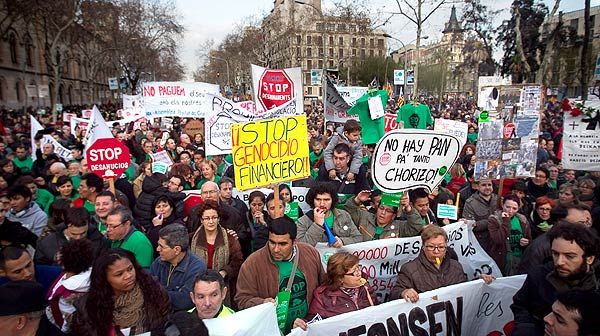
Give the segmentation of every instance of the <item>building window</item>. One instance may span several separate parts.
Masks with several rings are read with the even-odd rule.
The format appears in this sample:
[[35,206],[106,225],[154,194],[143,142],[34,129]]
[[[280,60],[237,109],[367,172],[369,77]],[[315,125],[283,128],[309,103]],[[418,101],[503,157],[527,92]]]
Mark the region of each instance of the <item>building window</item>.
[[341,31],[342,32],[346,30],[346,25],[344,24],[338,24],[338,31]]
[[335,37],[331,36],[329,38],[329,44],[332,45],[334,44],[334,38]]
[[318,60],[318,69],[322,69],[323,67],[323,60]]
[[323,38],[322,36],[318,36],[316,39],[316,45],[320,46],[323,45]]
[[357,49],[356,51],[356,49],[352,49],[352,57],[356,57],[357,52],[356,54]]
[[323,57],[324,56],[324,52],[323,48],[319,48],[319,57]]
[[296,47],[296,56],[298,56],[298,58],[301,54],[301,49],[300,47]]
[[338,50],[338,56],[339,58],[343,58],[344,56],[343,49],[341,48],[339,49]]
[[384,40],[382,39],[378,39],[378,43],[377,43],[379,48],[384,48]]
[[361,49],[361,57],[364,58],[365,58],[366,54],[366,53],[365,49]]
[[296,35],[296,44],[301,44],[301,35]]
[[369,55],[370,57],[374,57],[374,50],[372,49],[369,50]]
[[306,51],[306,57],[312,57],[312,48],[307,48]]
[[329,60],[329,69],[333,69],[334,68],[334,64],[333,60]]
[[307,45],[311,45],[312,43],[312,37],[311,35],[307,35],[306,39],[307,41]]
[[334,57],[334,50],[333,48],[329,48],[329,55],[327,56],[331,57]]
[[577,18],[570,20],[570,26],[577,31],[578,29],[579,23],[579,19]]
[[381,50],[378,51],[378,56],[381,57],[383,56],[383,51]]
[[356,38],[353,37],[352,40],[351,46],[352,44],[352,46],[356,46],[357,41]]
[[365,40],[366,42],[365,38],[361,38],[361,47],[364,47],[365,45]]
[[323,23],[317,23],[316,26],[316,30],[318,31],[322,31],[323,29]]
[[354,32],[356,30],[356,26],[351,24],[350,26],[349,24],[349,30],[350,32]]
[[305,85],[309,85],[311,82],[311,74],[310,72],[306,72],[305,74],[304,83]]
[[343,47],[344,41],[343,37],[339,37],[338,39],[338,43],[341,47],[342,45]]
[[18,56],[17,51],[17,39],[15,34],[13,33],[11,33],[9,37],[9,45],[11,60],[14,65],[15,63],[16,65]]
[[307,60],[307,69],[312,69],[312,60]]
[[371,48],[375,47],[374,46],[374,40],[372,37],[369,42]]
[[16,81],[15,84],[16,97],[18,102],[21,102],[23,97],[22,98],[22,93],[20,89],[20,81]]

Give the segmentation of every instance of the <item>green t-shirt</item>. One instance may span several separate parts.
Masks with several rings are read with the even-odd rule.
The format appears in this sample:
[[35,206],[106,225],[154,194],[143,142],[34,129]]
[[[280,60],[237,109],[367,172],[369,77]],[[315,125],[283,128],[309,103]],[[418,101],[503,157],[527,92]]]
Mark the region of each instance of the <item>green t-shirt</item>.
[[402,106],[398,112],[397,121],[402,121],[404,124],[404,128],[423,129],[427,129],[427,125],[433,125],[433,119],[431,115],[430,110],[428,106],[424,104],[417,104],[416,106],[412,104],[406,104]]
[[71,180],[73,185],[74,190],[78,190],[79,187],[81,182],[81,176],[79,175],[74,175],[76,176],[71,176]]
[[93,204],[87,200],[86,199],[83,206],[90,214],[94,214],[95,212],[95,204]]
[[384,229],[383,227],[377,226],[375,228],[375,233],[372,240],[379,240],[382,233],[383,233]]
[[467,139],[469,143],[474,144],[476,143],[478,137],[478,133],[476,132],[474,133],[468,133],[467,135]]
[[[307,291],[307,283],[304,274],[297,267],[291,290],[287,319],[284,330],[282,330],[283,334],[288,334],[291,330],[292,324],[296,318],[304,318],[308,312]],[[279,291],[283,291],[286,289],[293,265],[293,261],[276,261],[279,271]]]
[[299,206],[298,202],[294,201],[286,204],[284,214],[286,215],[293,220],[296,221],[299,219]]
[[[197,189],[200,189],[208,180],[204,178],[203,178],[196,184],[195,188]],[[218,184],[220,178],[217,174],[212,181]]]
[[[363,144],[376,144],[383,136],[385,132],[384,127],[385,117],[381,117],[375,120],[371,120],[368,104],[369,94],[365,94],[357,100],[352,108],[347,111],[347,115],[358,115],[362,127],[361,136]],[[387,105],[388,95],[387,91],[383,90],[379,90],[377,93],[381,100],[384,107]]]
[[129,251],[134,254],[136,259],[140,265],[144,268],[149,268],[153,260],[153,248],[151,243],[148,239],[143,233],[139,231],[134,229],[135,231],[126,237],[125,240],[111,241],[111,248],[121,248]]
[[35,201],[48,215],[50,206],[53,203],[54,199],[54,195],[45,189],[38,188],[38,189],[37,197]]
[[521,257],[523,253],[522,247],[520,244],[520,239],[524,237],[522,229],[520,223],[519,219],[515,216],[513,216],[510,222],[511,226],[509,236],[509,243],[511,248],[511,252],[512,256],[517,257]]
[[27,173],[31,172],[33,163],[32,157],[28,156],[23,160],[18,159],[20,158],[15,157],[13,160],[14,165],[20,169],[22,173]]

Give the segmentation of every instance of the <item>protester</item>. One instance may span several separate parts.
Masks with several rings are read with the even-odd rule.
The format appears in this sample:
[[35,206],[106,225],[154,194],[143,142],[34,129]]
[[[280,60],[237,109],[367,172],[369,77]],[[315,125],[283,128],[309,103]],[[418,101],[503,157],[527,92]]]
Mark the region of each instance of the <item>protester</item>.
[[373,290],[362,276],[362,269],[357,256],[347,252],[338,252],[329,257],[327,264],[327,271],[324,283],[315,289],[306,320],[310,320],[317,315],[324,319],[345,313],[358,310],[378,304],[377,298],[374,294]]
[[421,222],[423,226],[432,224],[437,225],[439,224],[436,215],[433,211],[430,205],[431,201],[428,192],[421,188],[412,190],[409,194],[412,201],[412,205],[417,211],[421,218]]
[[155,199],[159,196],[166,195],[168,190],[163,184],[167,179],[165,175],[160,173],[154,173],[150,176],[145,177],[142,186],[142,192],[137,199],[133,212],[139,225],[145,229],[151,228],[153,225],[152,220],[153,218],[152,211]]
[[11,221],[20,223],[35,234],[40,236],[48,222],[48,216],[32,199],[32,194],[29,188],[23,185],[15,185],[8,191],[7,196],[10,201],[10,209],[7,214],[6,218]]
[[[220,226],[220,221],[219,206],[213,200],[207,200],[199,206],[198,214],[202,224],[193,235],[190,248],[192,252],[204,260],[206,260],[207,268],[217,270],[227,282],[231,293],[235,295],[234,289],[243,258],[240,244],[235,236]],[[226,302],[230,302],[228,296]]]
[[528,221],[523,215],[517,212],[519,208],[519,199],[514,195],[507,195],[503,200],[501,210],[497,210],[494,214],[490,216],[488,228],[491,240],[490,251],[490,255],[505,276],[513,275],[518,273],[517,268],[523,254],[524,249],[528,246],[531,240],[531,229]]
[[[308,311],[315,288],[322,282],[324,274],[319,253],[315,248],[307,244],[296,241],[297,231],[296,224],[286,216],[275,219],[269,227],[269,239],[267,245],[249,256],[242,265],[239,273],[235,300],[240,310],[268,302],[275,302],[275,297],[281,297],[281,301],[287,298],[288,304],[280,302],[278,312],[278,321],[281,331],[285,334],[297,323],[301,323]],[[280,294],[283,291],[289,292],[289,296]],[[283,316],[287,316],[284,321]]]
[[[298,228],[297,235],[298,241],[307,243],[314,247],[319,242],[325,242],[334,247],[338,247],[362,241],[362,236],[353,221],[349,213],[344,210],[337,209],[338,197],[333,185],[328,183],[320,183],[310,188],[306,196],[306,201],[311,206],[312,210],[299,219],[297,223]],[[331,232],[335,240],[331,242],[325,230],[325,224]]]
[[173,310],[176,311],[189,309],[193,306],[188,294],[192,290],[195,277],[206,270],[206,266],[205,261],[189,251],[189,237],[188,232],[185,226],[181,224],[172,224],[161,229],[158,233],[158,245],[156,249],[159,254],[150,267],[150,274],[154,275],[162,286],[167,290]]
[[529,218],[531,224],[532,238],[533,240],[546,232],[552,227],[552,223],[550,223],[551,212],[556,204],[554,200],[546,196],[543,196],[536,199],[534,210]]
[[414,303],[419,299],[419,293],[458,283],[465,282],[467,279],[462,267],[456,260],[449,258],[447,254],[448,244],[448,237],[445,230],[436,226],[430,225],[422,229],[421,238],[423,248],[416,258],[402,266],[396,282],[390,293],[390,298],[393,300],[401,298]]
[[340,143],[346,144],[350,149],[349,155],[351,159],[349,170],[346,175],[346,181],[354,181],[359,172],[359,170],[362,165],[362,151],[361,132],[362,128],[359,122],[352,119],[350,119],[345,122],[343,127],[339,127],[334,135],[330,139],[327,146],[324,151],[324,163],[330,179],[335,180],[337,177],[338,172],[334,163],[333,156],[334,148]]
[[204,183],[211,182],[218,183],[220,178],[217,174],[217,168],[218,170],[217,164],[211,160],[204,160],[200,165],[200,169],[202,177],[196,185],[196,188],[201,188]]
[[96,196],[95,205],[95,209],[94,213],[91,218],[91,222],[97,227],[101,234],[105,235],[107,230],[106,224],[106,220],[111,211],[117,206],[117,201],[113,193],[109,191],[104,191]]
[[195,279],[191,292],[189,294],[195,307],[188,312],[196,315],[201,319],[208,319],[228,316],[236,313],[230,308],[224,305],[224,301],[227,295],[228,287],[226,287],[224,279],[220,273],[215,270],[209,269],[204,272],[198,274]]
[[266,219],[269,215],[264,209],[266,200],[265,195],[260,191],[256,190],[251,192],[248,199],[249,205],[249,209],[246,215],[247,221],[249,224],[251,235],[251,253],[264,247],[268,239],[268,229]]
[[152,245],[147,236],[133,226],[133,217],[130,210],[124,206],[118,205],[108,215],[106,221],[106,235],[110,242],[110,248],[120,248],[132,252],[139,264],[144,268],[149,268],[153,260],[153,250]]
[[80,197],[73,201],[73,206],[78,207],[83,207],[87,210],[92,214],[95,210],[95,200],[97,195],[103,191],[103,183],[102,179],[93,173],[87,173],[82,176],[80,184],[78,191]]
[[3,246],[0,250],[0,284],[13,281],[27,280],[36,281],[42,285],[45,291],[47,291],[61,272],[61,268],[56,266],[34,265],[32,257],[30,253],[24,246],[14,245]]
[[571,184],[567,183],[562,185],[559,188],[559,204],[564,205],[568,204],[569,203],[575,203],[579,202],[577,200],[580,194],[580,190],[575,184]]
[[152,165],[149,161],[145,161],[140,164],[140,165],[138,169],[137,176],[134,180],[133,183],[133,187],[134,195],[137,199],[138,198],[142,192],[142,188],[144,179],[152,175]]
[[491,251],[491,240],[488,228],[490,216],[498,209],[498,198],[493,192],[493,185],[491,180],[487,179],[480,179],[478,183],[477,192],[467,199],[465,203],[464,209],[462,214],[465,219],[474,221],[473,226],[473,230],[474,234],[482,248],[487,252]]
[[556,293],[556,300],[552,305],[552,311],[544,317],[545,329],[545,334],[551,336],[567,336],[571,335],[584,336],[596,336],[600,334],[600,319],[597,318],[600,316],[600,295],[594,292],[576,289],[560,292]]
[[[409,193],[404,193],[400,201],[400,208],[386,205],[379,205],[375,215],[360,206],[369,199],[372,193],[369,191],[362,191],[355,197],[347,201],[344,208],[351,216],[353,222],[357,224],[359,230],[362,234],[363,241],[375,240],[380,239],[418,236],[423,226],[421,221],[421,217],[416,210],[410,205]],[[402,215],[399,220],[395,217],[400,209]]]
[[96,259],[92,269],[88,294],[75,301],[76,310],[72,317],[71,328],[72,333],[76,335],[105,335],[118,334],[127,329],[131,335],[162,330],[168,318],[170,310],[169,298],[166,292],[153,277],[145,272],[138,263],[133,253],[120,249],[110,249]]
[[163,228],[169,225],[178,224],[186,225],[175,210],[175,203],[169,196],[165,195],[160,196],[156,197],[153,203],[151,214],[152,220],[152,225],[147,229],[146,234],[152,244],[154,251],[156,249],[159,238],[158,232]]
[[[350,163],[352,159],[352,152],[349,146],[344,143],[338,143],[333,149],[332,159],[334,168],[331,170],[327,170],[324,161],[321,165],[316,181],[319,182],[333,182],[338,193],[347,194],[357,194],[362,190],[371,190],[367,180],[365,167],[361,164],[357,174],[352,173],[350,169]],[[348,180],[349,174],[354,180]]]
[[525,335],[542,335],[544,331],[543,318],[550,313],[552,305],[558,292],[569,289],[597,290],[596,280],[600,273],[597,266],[598,246],[598,238],[590,229],[580,225],[568,223],[560,223],[548,232],[548,238],[551,244],[553,261],[533,268],[528,272],[527,277],[521,288],[514,296],[511,307],[515,320],[515,326],[512,335],[516,336]]
[[64,332],[68,332],[72,314],[75,312],[74,301],[89,291],[91,268],[95,256],[94,247],[88,239],[70,240],[62,245],[60,249],[62,267],[63,271],[48,292],[49,305],[46,309],[46,315],[50,321]]

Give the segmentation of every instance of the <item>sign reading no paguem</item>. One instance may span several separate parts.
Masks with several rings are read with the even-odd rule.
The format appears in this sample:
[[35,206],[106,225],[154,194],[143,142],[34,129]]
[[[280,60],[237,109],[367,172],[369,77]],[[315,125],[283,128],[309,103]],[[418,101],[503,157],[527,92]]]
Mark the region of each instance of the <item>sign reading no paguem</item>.
[[219,86],[215,84],[204,83],[200,82],[151,82],[144,84],[142,97],[147,117],[162,117],[175,116],[193,118],[204,118],[206,110],[210,109],[210,98],[206,95],[211,94],[219,95]]
[[232,154],[233,158],[236,188],[240,190],[245,190],[282,182],[308,177],[310,173],[309,154],[307,136],[307,123],[305,115],[298,116],[261,120],[244,123],[233,124],[231,128],[232,134]]

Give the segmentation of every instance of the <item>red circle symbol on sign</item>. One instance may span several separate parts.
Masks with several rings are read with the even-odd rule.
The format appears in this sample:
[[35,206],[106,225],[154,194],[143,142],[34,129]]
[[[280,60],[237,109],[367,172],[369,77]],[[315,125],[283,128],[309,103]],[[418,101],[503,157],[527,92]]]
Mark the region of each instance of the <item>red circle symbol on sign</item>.
[[292,99],[294,92],[294,85],[291,79],[283,69],[266,69],[261,76],[259,80],[259,86],[257,99],[265,110],[271,109],[284,104]]
[[123,143],[113,138],[104,138],[95,141],[86,152],[86,157],[89,169],[97,175],[103,178],[117,178],[128,168],[131,161],[128,147]]
[[515,128],[516,128],[515,124],[511,122],[505,124],[503,132],[504,134],[504,138],[510,138],[513,133],[515,132]]

